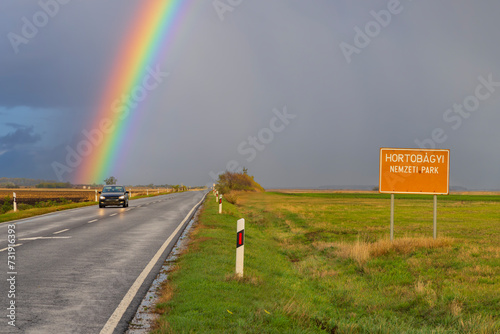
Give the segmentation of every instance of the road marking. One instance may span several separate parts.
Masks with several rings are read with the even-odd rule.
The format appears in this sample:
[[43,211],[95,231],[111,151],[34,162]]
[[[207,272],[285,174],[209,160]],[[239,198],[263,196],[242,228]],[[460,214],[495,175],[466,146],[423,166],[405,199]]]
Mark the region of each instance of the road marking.
[[153,268],[156,263],[175,236],[184,225],[194,210],[202,203],[205,198],[204,195],[200,202],[195,205],[175,230],[160,248],[130,288],[122,300],[100,332],[100,334],[112,334],[123,315],[146,278]]
[[117,215],[117,213],[113,213],[115,214],[111,214],[110,217],[113,216]]
[[17,240],[24,241],[40,240],[53,239],[67,239],[72,237],[70,236],[58,236],[56,237],[40,237],[22,238],[21,238]]
[[25,241],[39,240],[54,239],[68,239],[72,237],[70,236],[58,236],[56,237],[37,237],[25,238],[21,238],[18,240]]
[[88,222],[89,224],[95,222],[99,221],[97,220],[99,219],[96,219],[92,220]]
[[132,209],[130,208],[128,209],[126,209],[125,212],[130,211]]
[[52,233],[55,235],[55,234],[59,234],[64,232],[69,231],[69,229],[65,229],[57,232]]
[[[17,247],[23,245],[21,244],[17,244],[10,246],[11,247]],[[0,252],[2,252],[10,248],[8,246],[7,248],[1,249],[0,248]]]

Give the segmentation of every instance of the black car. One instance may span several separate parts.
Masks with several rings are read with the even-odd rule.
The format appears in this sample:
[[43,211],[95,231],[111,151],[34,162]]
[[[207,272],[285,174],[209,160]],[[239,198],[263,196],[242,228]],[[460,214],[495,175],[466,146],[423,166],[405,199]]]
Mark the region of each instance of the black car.
[[112,205],[119,206],[128,207],[129,197],[129,191],[126,191],[125,187],[121,186],[117,186],[113,185],[114,186],[104,186],[100,193],[99,202],[99,207],[102,208],[106,206]]

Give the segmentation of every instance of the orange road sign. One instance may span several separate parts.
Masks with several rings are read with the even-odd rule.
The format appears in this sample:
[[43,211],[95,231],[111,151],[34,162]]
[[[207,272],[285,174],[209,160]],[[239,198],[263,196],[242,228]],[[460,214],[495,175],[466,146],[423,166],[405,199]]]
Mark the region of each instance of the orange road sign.
[[422,194],[449,194],[449,150],[437,149],[412,149],[390,148],[380,148],[379,193],[399,193]]

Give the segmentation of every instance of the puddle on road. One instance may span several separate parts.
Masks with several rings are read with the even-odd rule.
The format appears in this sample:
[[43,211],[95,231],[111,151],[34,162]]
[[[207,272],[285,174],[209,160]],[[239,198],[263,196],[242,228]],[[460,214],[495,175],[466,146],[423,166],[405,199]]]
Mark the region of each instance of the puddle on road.
[[159,297],[159,293],[161,285],[168,277],[168,271],[175,262],[182,250],[186,247],[189,240],[188,237],[189,232],[193,224],[198,218],[198,211],[185,228],[178,241],[166,259],[159,273],[152,284],[141,303],[125,334],[143,334],[150,333],[155,321],[159,316],[158,314],[154,313],[156,303]]

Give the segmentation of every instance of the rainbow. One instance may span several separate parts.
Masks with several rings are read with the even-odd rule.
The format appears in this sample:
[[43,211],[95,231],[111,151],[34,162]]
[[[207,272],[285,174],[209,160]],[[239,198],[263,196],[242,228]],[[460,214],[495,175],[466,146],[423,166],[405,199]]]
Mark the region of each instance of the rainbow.
[[[128,131],[140,112],[140,101],[144,99],[144,93],[155,84],[155,78],[162,80],[166,73],[158,73],[158,63],[162,60],[173,40],[177,26],[184,12],[192,1],[180,0],[140,0],[136,18],[129,31],[125,33],[123,42],[117,53],[119,58],[109,74],[107,83],[100,101],[96,115],[86,133],[89,142],[93,142],[92,148],[75,171],[73,183],[93,183],[102,184],[105,178],[115,174],[120,165],[120,159],[124,156]],[[136,96],[135,103],[119,100],[125,96],[132,96]]]

